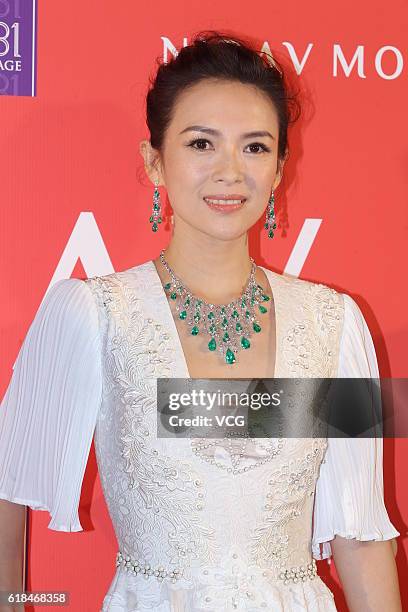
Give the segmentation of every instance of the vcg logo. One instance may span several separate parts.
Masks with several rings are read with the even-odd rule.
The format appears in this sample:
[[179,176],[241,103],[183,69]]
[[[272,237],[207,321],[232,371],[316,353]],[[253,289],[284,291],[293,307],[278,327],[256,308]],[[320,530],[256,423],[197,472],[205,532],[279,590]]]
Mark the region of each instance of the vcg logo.
[[0,0],[0,95],[29,96],[36,96],[36,6],[37,0]]

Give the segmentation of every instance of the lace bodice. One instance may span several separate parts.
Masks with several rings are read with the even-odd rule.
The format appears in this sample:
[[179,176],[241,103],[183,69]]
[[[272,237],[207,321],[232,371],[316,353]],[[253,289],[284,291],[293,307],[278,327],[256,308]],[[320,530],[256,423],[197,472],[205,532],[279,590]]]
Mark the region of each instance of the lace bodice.
[[[106,357],[104,375],[107,392],[97,421],[95,444],[104,493],[115,528],[120,550],[123,556],[177,575],[172,579],[195,591],[194,609],[221,610],[227,589],[231,590],[231,604],[242,605],[241,598],[253,606],[263,602],[259,584],[296,582],[314,579],[315,569],[311,549],[312,515],[316,478],[328,441],[320,439],[280,439],[269,452],[257,447],[255,439],[251,441],[252,451],[240,473],[234,473],[227,443],[212,446],[212,452],[194,453],[191,440],[166,440],[155,437],[157,422],[155,376],[168,377],[188,374],[185,360],[181,361],[182,370],[177,368],[177,349],[181,350],[159,280],[154,268],[150,263],[125,274],[87,280],[98,301],[105,341],[103,353]],[[277,295],[276,325],[280,333],[277,353],[281,350],[279,367],[293,376],[332,376],[336,370],[343,311],[341,296],[327,287],[292,280],[291,302],[283,304]],[[281,329],[283,308],[286,316],[286,327]],[[243,594],[235,589],[236,584],[244,585]],[[259,444],[268,444],[272,441],[259,439]],[[290,321],[287,315],[289,305],[291,309]]]

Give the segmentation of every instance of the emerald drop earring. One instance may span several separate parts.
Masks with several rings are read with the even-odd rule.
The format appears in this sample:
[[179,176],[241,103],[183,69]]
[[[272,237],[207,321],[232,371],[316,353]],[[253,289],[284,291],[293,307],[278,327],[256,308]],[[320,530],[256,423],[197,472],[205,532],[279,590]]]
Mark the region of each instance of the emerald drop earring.
[[268,202],[268,206],[266,212],[266,218],[265,222],[264,227],[268,232],[268,238],[273,238],[274,234],[273,230],[275,230],[277,226],[275,222],[276,220],[275,216],[274,203],[275,205],[274,196],[274,191],[272,188],[272,192]]
[[149,222],[152,223],[152,231],[155,232],[158,230],[158,225],[162,223],[161,210],[161,205],[160,194],[158,188],[158,181],[156,178],[154,182],[155,186],[153,197],[153,207],[152,214],[149,219]]

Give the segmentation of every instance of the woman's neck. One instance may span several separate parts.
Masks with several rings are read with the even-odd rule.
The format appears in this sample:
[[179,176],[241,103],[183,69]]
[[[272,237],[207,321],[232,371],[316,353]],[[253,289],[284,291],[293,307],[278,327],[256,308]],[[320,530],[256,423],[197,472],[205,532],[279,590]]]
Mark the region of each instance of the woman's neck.
[[[220,303],[226,303],[238,297],[243,290],[249,278],[251,267],[251,263],[245,235],[234,241],[215,241],[209,237],[201,244],[193,243],[189,244],[184,238],[182,245],[178,240],[173,238],[164,253],[164,257],[175,275],[179,277],[183,284],[189,288],[193,294],[215,304]],[[168,278],[168,273],[158,258],[155,265],[162,273],[162,278]]]

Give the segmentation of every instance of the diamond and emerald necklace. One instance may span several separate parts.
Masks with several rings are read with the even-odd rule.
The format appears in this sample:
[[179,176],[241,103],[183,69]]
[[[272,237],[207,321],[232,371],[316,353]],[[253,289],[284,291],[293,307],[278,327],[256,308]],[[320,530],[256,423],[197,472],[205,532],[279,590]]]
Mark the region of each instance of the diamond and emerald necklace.
[[270,300],[269,296],[265,294],[262,286],[257,283],[255,276],[257,266],[252,257],[250,275],[243,292],[239,297],[227,304],[215,305],[198,298],[182,282],[175,274],[164,257],[164,249],[160,253],[160,261],[171,277],[171,282],[164,283],[163,288],[175,304],[175,308],[179,318],[185,321],[189,328],[192,335],[206,334],[209,339],[207,347],[209,351],[219,351],[228,365],[236,362],[236,353],[242,349],[249,349],[251,345],[250,338],[253,332],[260,333],[262,328],[257,318],[256,308],[262,314],[266,313],[267,309],[262,303]]

